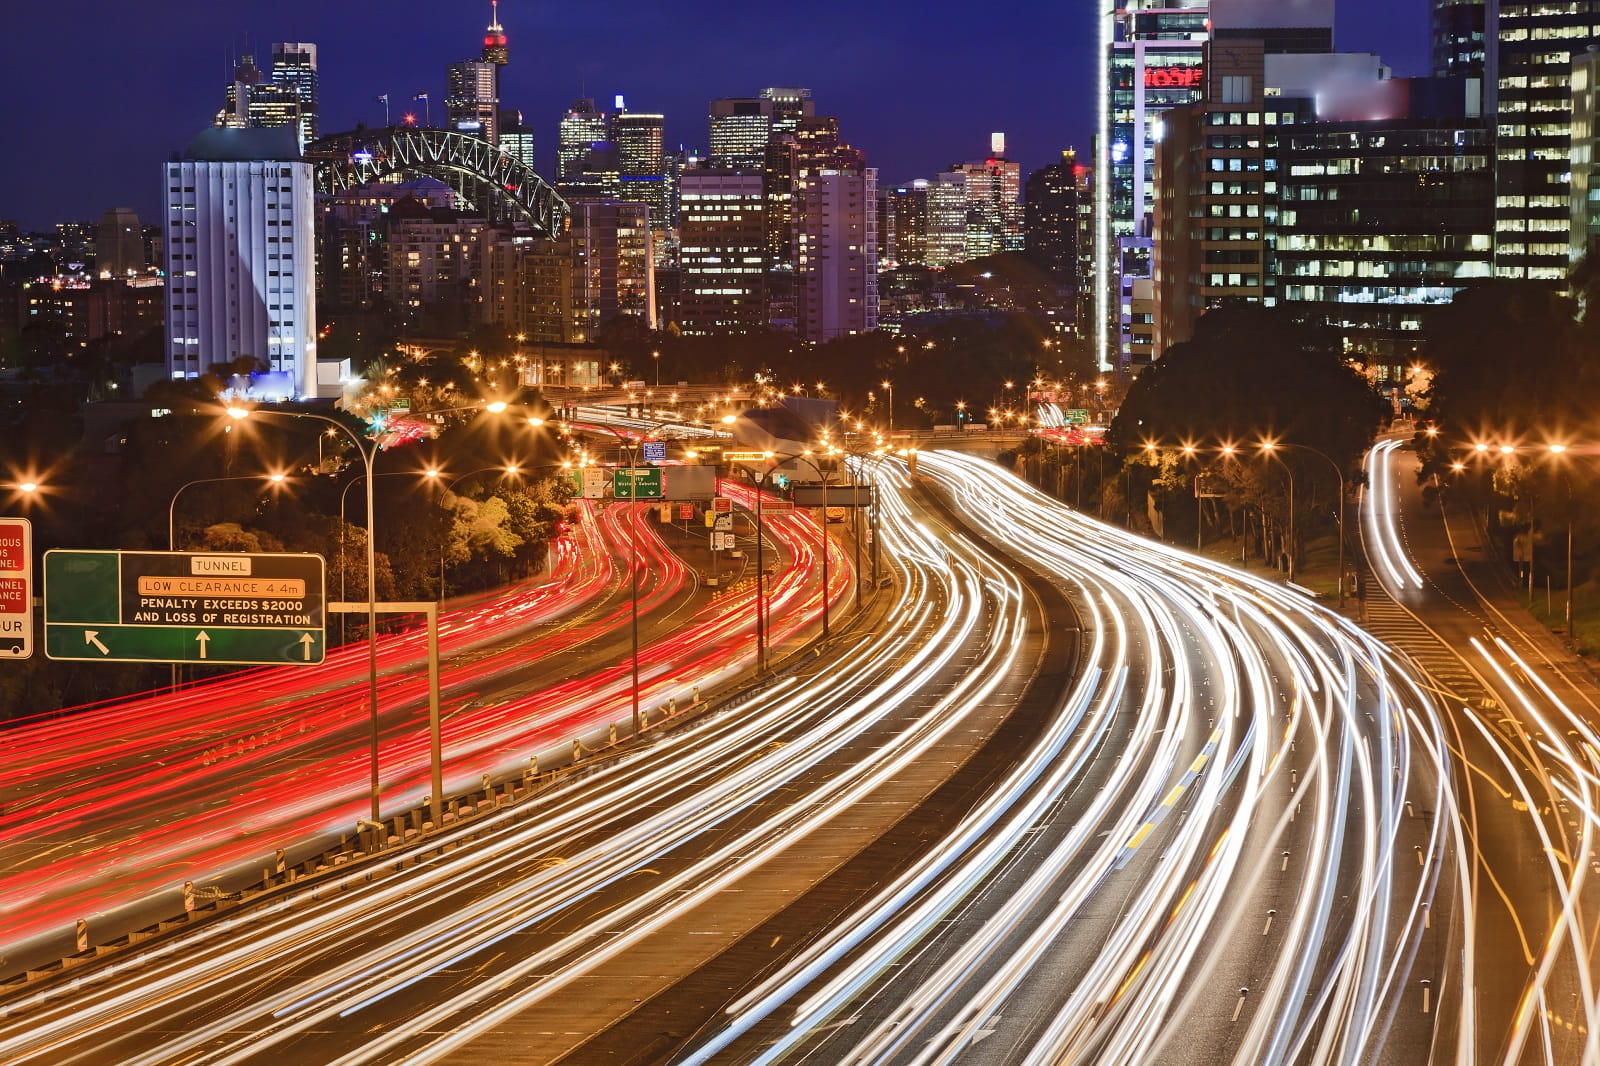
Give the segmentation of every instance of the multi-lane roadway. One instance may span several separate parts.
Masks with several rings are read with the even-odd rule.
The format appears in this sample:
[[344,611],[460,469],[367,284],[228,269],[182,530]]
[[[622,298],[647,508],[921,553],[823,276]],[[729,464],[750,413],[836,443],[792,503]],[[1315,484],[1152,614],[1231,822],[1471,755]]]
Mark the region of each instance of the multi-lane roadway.
[[[325,665],[301,670],[254,671],[173,693],[158,693],[93,710],[14,724],[0,736],[0,973],[13,973],[74,951],[75,921],[87,919],[93,943],[181,911],[185,882],[232,892],[275,864],[277,848],[288,849],[290,863],[352,833],[364,813],[369,751],[364,655],[358,645],[333,653]],[[484,775],[512,774],[540,756],[567,758],[573,740],[601,747],[615,722],[626,732],[631,719],[630,566],[639,574],[641,704],[651,709],[712,686],[754,659],[750,584],[715,598],[695,594],[696,574],[662,540],[644,504],[585,509],[570,538],[558,542],[547,578],[502,594],[452,604],[441,614],[446,792],[460,792]],[[380,766],[385,816],[419,806],[430,787],[424,636],[415,629],[383,639],[380,657]],[[790,561],[768,588],[785,615],[773,639],[791,639],[814,620],[819,606],[815,525],[798,516],[768,523],[773,549]],[[832,595],[838,598],[850,573],[837,544]]]
[[923,453],[920,479],[885,463],[880,535],[898,574],[894,595],[824,654],[796,663],[749,697],[522,804],[436,840],[387,854],[382,877],[285,888],[268,902],[130,950],[71,989],[48,985],[0,1001],[0,1058],[16,1062],[187,1061],[420,1062],[496,1058],[524,1061],[1193,1062],[1475,1061],[1473,1019],[1440,1026],[1442,997],[1460,1007],[1473,970],[1458,941],[1476,897],[1449,732],[1419,671],[1352,624],[1300,594],[1082,518],[981,459]]

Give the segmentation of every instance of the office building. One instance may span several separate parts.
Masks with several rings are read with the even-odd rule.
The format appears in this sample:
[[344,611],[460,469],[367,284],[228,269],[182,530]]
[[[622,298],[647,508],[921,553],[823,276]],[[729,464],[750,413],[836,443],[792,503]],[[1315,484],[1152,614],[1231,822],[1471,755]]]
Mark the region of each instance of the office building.
[[143,272],[147,264],[142,226],[136,212],[130,208],[110,208],[102,215],[95,239],[96,259],[96,271],[100,277],[123,278]]
[[447,67],[445,104],[448,128],[499,144],[500,95],[499,91],[500,71],[509,61],[508,40],[498,18],[498,0],[491,0],[491,22],[486,28],[480,58],[462,60]]
[[[1207,47],[1204,103],[1169,112],[1159,147],[1152,357],[1193,335],[1195,323],[1206,311],[1232,301],[1291,307],[1301,319],[1337,329],[1347,354],[1389,376],[1418,356],[1423,318],[1429,308],[1448,303],[1465,284],[1491,274],[1491,151],[1477,86],[1473,79],[1392,79],[1374,56],[1264,54],[1265,41],[1236,38]],[[1143,322],[1135,306],[1124,329],[1139,363]]]
[[498,142],[500,149],[530,171],[535,171],[535,136],[533,128],[525,123],[523,113],[515,109],[501,109],[498,119]]
[[581,265],[579,280],[582,291],[577,301],[588,317],[590,338],[607,321],[619,315],[632,315],[648,328],[656,328],[653,246],[649,204],[612,201],[574,204],[570,234]]
[[1202,50],[1208,38],[1209,6],[1206,0],[1128,0],[1100,18],[1102,63],[1096,155],[1095,320],[1096,347],[1103,367],[1127,367],[1131,354],[1120,347],[1115,325],[1119,317],[1127,318],[1132,278],[1151,276],[1150,239],[1154,197],[1154,162],[1157,125],[1165,112],[1200,100]]
[[927,259],[929,189],[931,184],[927,179],[918,179],[888,191],[883,196],[888,226],[880,225],[880,241],[893,241],[882,252],[882,262],[892,262],[898,266],[913,265],[926,265]]
[[498,144],[499,103],[498,98],[498,67],[494,63],[468,59],[447,66],[446,116],[447,128]]
[[483,309],[484,319],[519,337],[519,344],[581,344],[589,341],[590,320],[582,301],[584,268],[573,237],[529,239],[502,229],[484,233],[482,260],[485,299]]
[[566,180],[569,174],[578,174],[592,143],[609,140],[609,124],[607,114],[596,109],[592,98],[577,98],[561,119],[558,128],[558,144],[555,175],[558,185]]
[[759,96],[772,104],[771,135],[775,136],[787,133],[796,133],[801,120],[815,116],[811,90],[806,88],[785,88],[769,87],[761,91]]
[[224,107],[217,114],[214,124],[219,127],[238,128],[273,128],[285,126],[295,126],[297,142],[302,135],[300,98],[295,88],[270,83],[255,64],[252,55],[244,54],[235,69],[233,79],[227,87]]
[[1027,179],[1024,217],[1025,247],[1027,258],[1051,277],[1066,297],[1069,307],[1075,307],[1078,289],[1080,205],[1089,195],[1087,168],[1077,163],[1076,152],[1070,149],[1062,152],[1061,161],[1033,172]]
[[1420,357],[1422,331],[1429,309],[1448,304],[1469,281],[1492,276],[1493,200],[1493,155],[1489,128],[1478,114],[1469,118],[1458,108],[1430,114],[1427,106],[1416,106],[1404,116],[1374,121],[1339,121],[1298,124],[1278,128],[1279,192],[1272,266],[1279,303],[1309,321],[1330,326],[1339,332],[1347,355],[1375,369],[1380,380],[1394,380]]
[[709,161],[712,168],[760,170],[764,166],[766,149],[772,132],[774,101],[759,98],[725,98],[711,101],[709,119]]
[[767,273],[765,199],[761,172],[704,167],[684,170],[680,187],[679,324],[685,334],[725,334],[758,331],[767,325]]
[[1431,54],[1433,74],[1437,77],[1483,77],[1485,72],[1485,36],[1488,5],[1486,0],[1432,0]]
[[1574,58],[1571,80],[1572,108],[1570,208],[1571,212],[1569,257],[1574,263],[1591,256],[1591,265],[1600,265],[1600,51],[1591,49]]
[[964,173],[968,212],[965,258],[970,259],[1006,251],[1022,251],[1024,246],[1020,164],[1006,159],[1004,135],[996,132],[991,138],[991,155],[986,159],[953,166],[950,171]]
[[809,170],[795,179],[793,206],[795,268],[796,326],[801,339],[819,343],[876,329],[878,317],[877,263],[876,169],[864,167]]
[[645,204],[650,208],[651,226],[661,230],[668,226],[668,194],[663,134],[664,116],[658,113],[631,112],[624,109],[622,97],[617,97],[618,109],[612,120],[612,140],[617,149],[621,199],[627,202]]
[[167,270],[167,364],[172,377],[195,378],[215,365],[249,357],[265,369],[255,385],[262,396],[302,398],[337,392],[337,382],[318,383],[316,348],[313,177],[311,165],[300,159],[297,128],[209,128],[192,142],[183,160],[162,166],[166,196],[165,263]]
[[558,193],[569,202],[621,200],[623,187],[621,172],[620,154],[616,144],[607,139],[590,143],[582,154],[569,167],[568,171],[557,185]]
[[926,217],[923,265],[934,268],[942,268],[968,259],[968,201],[966,185],[967,175],[962,172],[945,172],[935,176],[926,191]]
[[[1190,339],[1200,315],[1226,301],[1268,302],[1266,219],[1269,150],[1262,42],[1234,40],[1225,46],[1208,46],[1203,67],[1203,102],[1166,113],[1157,150],[1158,201],[1154,222],[1152,293],[1155,300],[1153,330],[1149,341],[1134,345],[1133,334],[1142,334],[1143,315],[1130,304],[1137,289],[1126,270],[1119,329],[1131,369],[1138,371],[1171,345]],[[1270,104],[1273,128],[1283,120],[1277,97]]]
[[317,47],[314,43],[300,42],[283,42],[273,44],[270,83],[279,89],[292,93],[298,102],[300,134],[302,145],[318,139],[319,133],[319,94],[317,56]]
[[1497,137],[1495,186],[1496,208],[1495,268],[1497,276],[1563,284],[1570,265],[1572,211],[1569,175],[1574,113],[1571,82],[1573,59],[1600,38],[1600,6],[1586,2],[1501,2],[1489,9],[1492,55],[1488,57],[1486,79],[1492,86]]

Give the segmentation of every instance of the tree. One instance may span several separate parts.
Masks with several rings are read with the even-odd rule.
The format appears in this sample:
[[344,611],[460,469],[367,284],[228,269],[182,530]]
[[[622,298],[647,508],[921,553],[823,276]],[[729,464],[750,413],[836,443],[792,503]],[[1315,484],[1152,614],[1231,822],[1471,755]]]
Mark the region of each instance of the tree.
[[[1241,306],[1215,309],[1201,317],[1193,340],[1173,346],[1134,381],[1107,438],[1126,462],[1149,463],[1144,446],[1152,442],[1165,454],[1189,445],[1197,449],[1181,484],[1171,471],[1162,479],[1171,494],[1192,494],[1189,481],[1201,460],[1215,460],[1222,445],[1234,445],[1250,463],[1216,465],[1225,485],[1224,499],[1238,508],[1252,504],[1271,513],[1262,486],[1275,484],[1278,474],[1255,468],[1256,447],[1266,439],[1293,446],[1277,455],[1294,469],[1297,496],[1333,502],[1337,481],[1325,462],[1303,451],[1313,449],[1326,455],[1352,482],[1359,477],[1359,458],[1373,439],[1382,418],[1382,404],[1359,373],[1343,361],[1336,336],[1324,329],[1298,324],[1281,309]],[[1314,521],[1331,521],[1334,511],[1302,506],[1297,513],[1297,531]]]

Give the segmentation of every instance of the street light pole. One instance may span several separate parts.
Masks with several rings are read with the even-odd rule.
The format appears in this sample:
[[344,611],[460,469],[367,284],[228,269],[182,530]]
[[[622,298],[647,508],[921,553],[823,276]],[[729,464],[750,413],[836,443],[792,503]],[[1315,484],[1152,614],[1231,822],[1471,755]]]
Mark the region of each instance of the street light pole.
[[791,457],[807,463],[817,474],[822,486],[822,521],[819,525],[820,534],[819,538],[822,557],[822,603],[823,635],[824,641],[831,638],[829,599],[830,576],[828,559],[830,542],[827,527],[828,523],[827,500],[828,476],[817,462],[803,455]]
[[[344,432],[354,445],[362,460],[366,479],[366,500],[368,519],[366,563],[367,575],[368,656],[370,721],[370,816],[373,823],[381,823],[379,765],[379,713],[377,675],[375,518],[373,462],[376,445],[370,450],[362,445],[361,439],[348,425],[330,417],[308,412],[283,412],[258,409],[252,413],[283,417],[312,419],[326,423]],[[237,421],[249,417],[252,411],[237,407],[229,407],[227,413]]]
[[[1336,474],[1338,487],[1337,528],[1338,602],[1341,609],[1345,606],[1346,596],[1345,569],[1345,493],[1346,485],[1343,471],[1332,457],[1318,449],[1307,445],[1273,442],[1266,442],[1262,448],[1269,453],[1279,448],[1288,448],[1311,453],[1326,461]],[[1293,476],[1290,470],[1290,527],[1291,531],[1290,580],[1293,580]]]
[[1288,478],[1288,580],[1292,583],[1295,579],[1295,557],[1294,488],[1294,480],[1292,468],[1277,452],[1279,445],[1269,442],[1269,445],[1263,445],[1264,452],[1271,457],[1277,459],[1286,471]]

